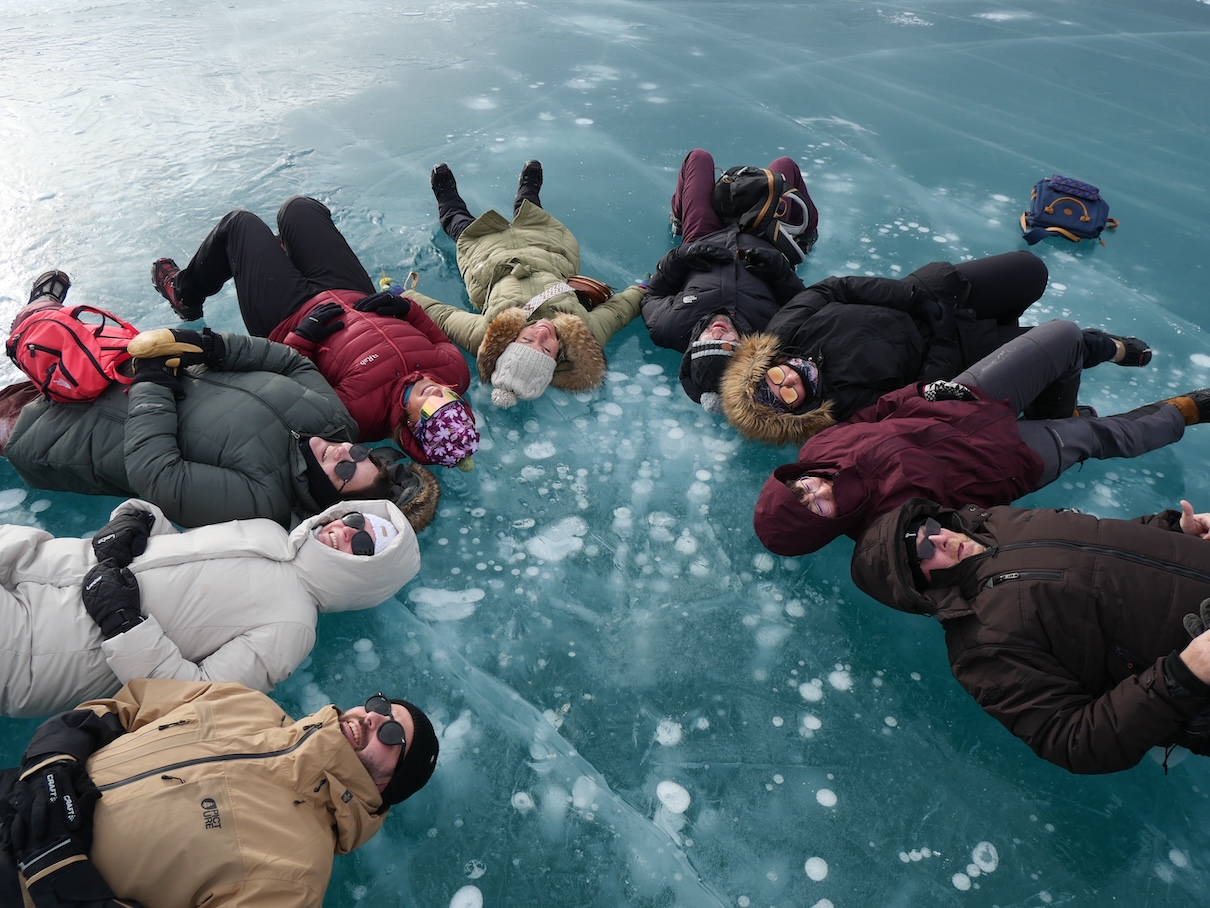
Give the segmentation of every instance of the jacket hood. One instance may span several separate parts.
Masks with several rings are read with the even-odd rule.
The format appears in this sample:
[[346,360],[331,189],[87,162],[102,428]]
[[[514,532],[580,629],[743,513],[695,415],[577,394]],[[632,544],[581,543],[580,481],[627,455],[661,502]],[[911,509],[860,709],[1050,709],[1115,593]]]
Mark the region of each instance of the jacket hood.
[[[755,532],[764,546],[773,553],[785,556],[797,556],[814,552],[845,533],[852,535],[865,519],[867,493],[850,477],[838,472],[835,463],[799,463],[779,466],[765,483],[758,497],[753,520]],[[809,474],[832,479],[836,511],[833,516],[824,517],[813,511],[792,493],[785,483]]]
[[[336,612],[368,608],[377,605],[394,595],[419,572],[420,554],[414,530],[400,510],[391,502],[375,500],[345,500],[304,521],[290,533],[289,544],[300,580],[315,597],[320,612]],[[390,521],[398,532],[384,550],[370,556],[353,555],[332,549],[317,538],[316,529],[352,511],[371,513]]]
[[725,372],[721,386],[722,406],[727,419],[747,438],[776,445],[801,444],[812,436],[835,423],[832,414],[832,403],[826,399],[819,407],[800,413],[781,413],[754,402],[754,393],[779,354],[779,340],[774,334],[754,333],[742,339]]
[[[572,392],[594,390],[603,383],[606,369],[606,360],[601,347],[584,321],[573,314],[558,312],[549,317],[559,338],[560,348],[559,362],[551,381],[553,387]],[[531,319],[521,307],[512,307],[500,313],[489,323],[477,354],[477,363],[481,381],[490,385],[498,359]],[[556,302],[568,294],[564,294],[551,299]],[[539,309],[534,316],[544,317]]]
[[328,783],[323,789],[332,812],[336,837],[335,853],[346,854],[368,841],[381,829],[387,811],[382,807],[381,796],[370,774],[345,738],[338,721],[340,710],[333,704],[297,722],[302,726],[322,723],[325,765],[323,771]]
[[936,606],[927,595],[916,587],[909,561],[906,536],[910,525],[926,517],[940,518],[943,510],[940,505],[926,499],[910,499],[895,510],[876,519],[858,539],[852,558],[851,573],[854,583],[865,593],[885,605],[909,613],[935,616]]

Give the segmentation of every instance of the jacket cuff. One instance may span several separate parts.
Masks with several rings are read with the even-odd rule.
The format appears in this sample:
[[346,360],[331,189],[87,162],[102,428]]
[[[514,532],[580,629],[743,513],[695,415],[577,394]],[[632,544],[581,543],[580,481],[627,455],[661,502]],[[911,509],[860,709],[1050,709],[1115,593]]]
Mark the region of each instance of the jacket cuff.
[[1182,660],[1178,651],[1174,650],[1164,661],[1165,680],[1169,689],[1176,698],[1210,698],[1210,685],[1203,681],[1194,674]]

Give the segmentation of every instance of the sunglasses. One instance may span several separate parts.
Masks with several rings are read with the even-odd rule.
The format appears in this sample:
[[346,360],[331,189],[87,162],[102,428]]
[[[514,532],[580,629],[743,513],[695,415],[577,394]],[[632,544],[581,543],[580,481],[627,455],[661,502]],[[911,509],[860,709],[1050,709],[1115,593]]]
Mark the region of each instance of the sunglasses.
[[786,405],[794,405],[800,398],[799,392],[795,388],[783,386],[788,379],[791,371],[781,366],[774,366],[767,370],[766,376],[777,386],[777,394]]
[[452,404],[462,402],[463,398],[451,389],[447,388],[442,388],[439,396],[434,396],[427,399],[421,407],[420,416],[420,424],[424,423],[443,408]]
[[343,515],[340,520],[348,527],[356,531],[350,541],[351,554],[363,556],[369,556],[374,554],[376,547],[375,541],[370,532],[365,529],[366,523],[365,516],[357,511]]
[[406,736],[403,726],[393,718],[392,703],[380,692],[366,700],[364,708],[368,712],[372,712],[387,716],[389,720],[378,727],[376,734],[379,741],[384,744],[390,746],[406,744]]
[[[927,518],[909,537],[915,544],[915,551],[918,561],[922,562],[934,557],[936,547],[930,537],[938,534],[941,529],[939,522],[932,518]],[[921,538],[919,531],[922,526],[924,530],[923,538]]]
[[349,450],[350,460],[342,460],[335,465],[334,470],[335,476],[343,481],[338,490],[338,494],[343,492],[344,488],[356,473],[358,463],[365,460],[370,454],[370,448],[363,444],[353,444]]

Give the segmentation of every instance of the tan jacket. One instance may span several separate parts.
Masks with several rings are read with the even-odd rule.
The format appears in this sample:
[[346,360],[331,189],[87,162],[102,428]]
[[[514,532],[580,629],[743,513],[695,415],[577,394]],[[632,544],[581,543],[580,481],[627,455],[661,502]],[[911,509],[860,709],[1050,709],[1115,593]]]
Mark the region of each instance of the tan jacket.
[[382,825],[381,798],[370,776],[337,724],[338,709],[331,705],[295,722],[264,694],[236,685],[141,679],[126,685],[111,699],[86,702],[80,708],[117,715],[127,732],[91,756],[86,769],[104,794],[96,807],[91,859],[118,897],[139,899],[146,908],[321,908],[336,853],[345,854],[369,840]]

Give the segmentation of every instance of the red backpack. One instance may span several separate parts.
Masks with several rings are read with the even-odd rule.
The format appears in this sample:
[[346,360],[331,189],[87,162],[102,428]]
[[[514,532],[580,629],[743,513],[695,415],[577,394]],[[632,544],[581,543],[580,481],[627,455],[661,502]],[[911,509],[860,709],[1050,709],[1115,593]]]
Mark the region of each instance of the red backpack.
[[[113,383],[129,384],[132,378],[119,372],[120,367],[131,359],[126,346],[139,332],[135,327],[109,312],[85,305],[68,308],[51,308],[33,313],[17,325],[6,343],[6,353],[47,399],[59,402],[93,401]],[[83,321],[82,315],[99,316],[100,320]]]

